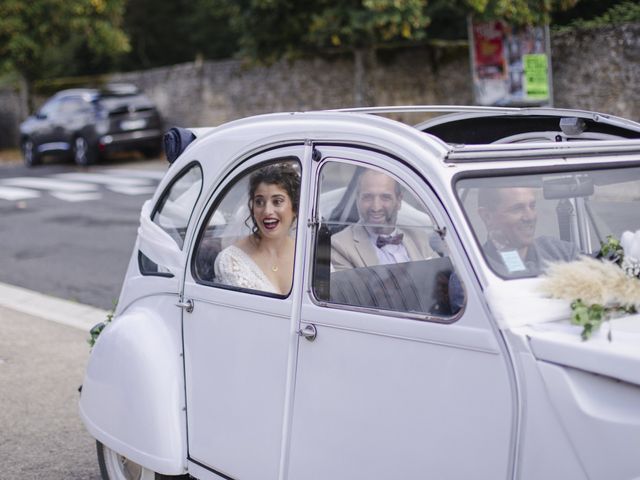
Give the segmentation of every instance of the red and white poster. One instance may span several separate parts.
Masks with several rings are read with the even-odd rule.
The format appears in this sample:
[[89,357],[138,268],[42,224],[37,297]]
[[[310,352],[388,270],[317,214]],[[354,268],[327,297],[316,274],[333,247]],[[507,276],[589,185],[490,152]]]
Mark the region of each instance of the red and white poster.
[[548,27],[513,27],[503,21],[477,22],[469,20],[469,31],[471,42],[472,69],[475,101],[481,105],[529,106],[552,105]]

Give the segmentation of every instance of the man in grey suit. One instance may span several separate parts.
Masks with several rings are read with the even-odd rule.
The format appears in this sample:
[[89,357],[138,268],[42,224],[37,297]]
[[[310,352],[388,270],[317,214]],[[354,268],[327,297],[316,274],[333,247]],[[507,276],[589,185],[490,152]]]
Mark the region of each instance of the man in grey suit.
[[536,194],[534,189],[529,187],[505,187],[501,188],[491,188],[480,190],[478,197],[478,213],[487,228],[487,240],[483,247],[484,252],[490,264],[501,276],[532,276],[541,274],[548,262],[569,261],[578,259],[579,251],[576,245],[550,236],[535,236],[537,220]]
[[396,228],[398,212],[401,208],[403,195],[400,185],[391,177],[381,172],[369,168],[360,175],[357,185],[356,202],[360,221],[333,235],[331,239],[331,265],[335,271],[352,268],[421,260],[435,256],[428,242],[428,236],[424,228]]

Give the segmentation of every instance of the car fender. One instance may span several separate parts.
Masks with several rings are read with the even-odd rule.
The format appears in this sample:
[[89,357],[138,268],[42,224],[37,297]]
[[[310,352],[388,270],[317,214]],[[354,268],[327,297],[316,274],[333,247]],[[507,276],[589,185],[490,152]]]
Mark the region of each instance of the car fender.
[[[89,359],[82,389],[79,407],[82,420],[90,434],[109,448],[153,471],[169,475],[185,473],[186,455],[186,429],[182,351],[180,332],[180,310],[175,307],[175,298],[153,296],[135,304],[113,320],[101,333]],[[169,315],[160,318],[144,303],[155,304],[157,311],[176,312],[173,318]]]

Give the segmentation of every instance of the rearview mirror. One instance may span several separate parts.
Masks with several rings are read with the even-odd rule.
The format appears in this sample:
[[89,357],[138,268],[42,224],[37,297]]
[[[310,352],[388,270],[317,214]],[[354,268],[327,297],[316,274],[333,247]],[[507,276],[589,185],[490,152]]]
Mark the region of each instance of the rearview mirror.
[[569,175],[566,176],[543,179],[543,195],[545,199],[561,199],[592,196],[594,192],[594,185],[592,179],[585,175]]

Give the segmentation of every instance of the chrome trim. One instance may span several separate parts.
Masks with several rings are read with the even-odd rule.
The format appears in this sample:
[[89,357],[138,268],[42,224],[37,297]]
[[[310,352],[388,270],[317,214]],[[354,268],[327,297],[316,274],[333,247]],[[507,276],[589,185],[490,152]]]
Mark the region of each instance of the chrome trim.
[[458,105],[418,105],[414,106],[408,105],[403,106],[390,106],[368,107],[359,107],[325,110],[331,112],[362,113],[380,114],[381,113],[476,113],[480,112],[485,113],[511,113],[518,112],[523,109],[511,107],[462,106]]
[[100,143],[105,145],[112,144],[120,142],[126,142],[134,140],[158,138],[159,139],[162,135],[162,131],[158,129],[149,129],[147,130],[129,131],[118,133],[112,133],[108,135],[104,136],[100,138]]
[[38,152],[41,152],[57,150],[70,150],[71,148],[69,142],[50,142],[48,143],[43,143],[37,147]]
[[545,158],[575,156],[615,155],[634,153],[640,153],[640,140],[586,140],[577,142],[537,142],[513,144],[466,145],[454,146],[444,159],[446,163],[470,163],[491,160],[528,160],[534,158]]

